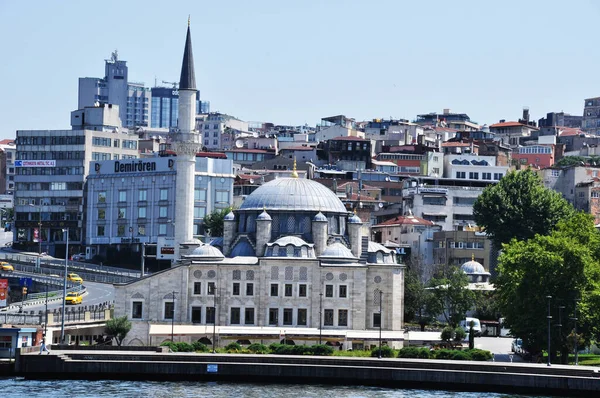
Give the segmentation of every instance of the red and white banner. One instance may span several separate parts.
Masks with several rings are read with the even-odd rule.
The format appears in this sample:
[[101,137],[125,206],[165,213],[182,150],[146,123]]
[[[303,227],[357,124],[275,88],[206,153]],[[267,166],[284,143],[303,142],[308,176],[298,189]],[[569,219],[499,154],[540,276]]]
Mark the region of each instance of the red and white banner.
[[8,293],[8,279],[0,279],[0,307],[5,307],[7,306],[7,302],[6,298]]

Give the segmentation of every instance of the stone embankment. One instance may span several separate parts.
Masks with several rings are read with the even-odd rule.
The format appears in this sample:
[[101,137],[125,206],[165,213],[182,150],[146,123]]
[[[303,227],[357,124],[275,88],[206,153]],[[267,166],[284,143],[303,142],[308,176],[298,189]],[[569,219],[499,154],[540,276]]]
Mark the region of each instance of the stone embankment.
[[404,359],[333,357],[280,356],[272,355],[164,353],[160,348],[153,351],[53,350],[51,355],[23,354],[17,358],[16,373],[27,378],[60,379],[91,379],[166,380],[232,381],[284,383],[321,383],[374,385],[403,388],[436,389],[450,389],[464,391],[492,391],[512,393],[527,393],[576,396],[598,396],[600,392],[600,374],[596,368],[555,365],[551,367],[539,364]]

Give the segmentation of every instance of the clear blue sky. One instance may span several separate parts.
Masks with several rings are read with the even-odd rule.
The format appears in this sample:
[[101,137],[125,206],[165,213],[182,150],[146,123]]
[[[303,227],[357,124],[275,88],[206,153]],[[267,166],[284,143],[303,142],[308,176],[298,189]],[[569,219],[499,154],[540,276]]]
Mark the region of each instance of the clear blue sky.
[[322,117],[341,114],[361,120],[380,117],[413,118],[419,113],[440,112],[445,108],[466,113],[476,122],[492,124],[500,119],[517,119],[526,105],[536,119],[553,110],[582,114],[585,97],[600,96],[597,68],[600,62],[597,45],[600,2],[589,0],[495,0],[419,0],[321,0],[123,1],[18,1],[0,0],[0,138],[12,138],[18,129],[69,129],[70,112],[76,109],[78,77],[104,77],[104,61],[117,48],[121,59],[128,61],[130,80],[154,84],[154,80],[178,81],[188,17],[191,13],[196,76],[202,99],[210,101],[212,110],[231,114],[248,121],[269,121],[281,124],[315,124]]

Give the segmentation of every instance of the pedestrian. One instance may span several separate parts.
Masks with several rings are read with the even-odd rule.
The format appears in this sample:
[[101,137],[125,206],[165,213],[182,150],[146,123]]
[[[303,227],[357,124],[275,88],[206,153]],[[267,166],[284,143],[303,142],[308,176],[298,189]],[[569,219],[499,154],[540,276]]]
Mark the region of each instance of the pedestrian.
[[41,343],[40,352],[40,354],[41,356],[44,351],[48,353],[49,356],[50,352],[47,347],[45,343],[45,336],[44,336]]

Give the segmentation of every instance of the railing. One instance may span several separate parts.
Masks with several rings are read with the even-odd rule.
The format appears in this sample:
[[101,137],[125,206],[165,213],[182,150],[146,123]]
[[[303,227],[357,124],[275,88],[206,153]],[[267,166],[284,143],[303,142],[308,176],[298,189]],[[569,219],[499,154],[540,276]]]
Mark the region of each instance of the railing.
[[[72,307],[74,308],[66,308],[65,315],[65,323],[84,322],[94,322],[110,320],[112,315],[113,304],[108,302],[99,305]],[[46,316],[43,310],[38,311],[26,311],[22,313],[8,313],[6,312],[0,313],[0,323],[16,325],[43,325],[46,320]],[[48,311],[48,326],[61,324],[62,320],[62,308]]]

